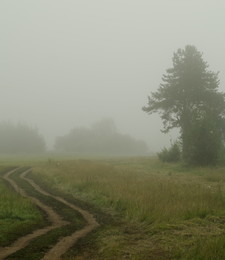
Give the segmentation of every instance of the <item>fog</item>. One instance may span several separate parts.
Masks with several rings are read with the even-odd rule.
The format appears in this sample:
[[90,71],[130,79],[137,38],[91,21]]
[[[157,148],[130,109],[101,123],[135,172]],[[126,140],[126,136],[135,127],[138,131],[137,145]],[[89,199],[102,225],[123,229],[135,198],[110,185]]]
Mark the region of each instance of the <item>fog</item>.
[[225,14],[225,1],[187,0],[56,0],[1,0],[0,5],[0,30],[1,34],[0,49],[0,86],[1,90],[0,99],[0,121],[25,122],[39,129],[46,139],[49,147],[52,147],[55,137],[65,135],[73,128],[82,126],[86,127],[103,118],[113,118],[120,132],[146,141],[151,151],[158,151],[169,144],[171,139],[176,138],[176,133],[172,132],[166,135],[161,133],[162,123],[158,115],[148,115],[141,110],[147,103],[147,96],[158,88],[162,75],[166,69],[172,66],[172,57],[174,52],[188,44],[194,45],[204,54],[203,58],[208,62],[211,70],[220,72],[221,90],[225,92]]

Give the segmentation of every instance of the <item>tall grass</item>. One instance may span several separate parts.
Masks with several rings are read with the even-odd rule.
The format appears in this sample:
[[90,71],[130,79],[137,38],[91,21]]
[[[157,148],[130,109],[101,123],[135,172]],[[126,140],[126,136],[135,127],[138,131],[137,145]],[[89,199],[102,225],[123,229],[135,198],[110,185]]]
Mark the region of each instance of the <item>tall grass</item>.
[[152,168],[145,160],[145,164],[138,164],[131,160],[123,161],[109,161],[106,163],[97,161],[79,160],[72,161],[56,162],[52,161],[35,168],[34,174],[44,179],[51,185],[55,187],[71,193],[102,207],[113,210],[121,214],[130,221],[144,222],[149,224],[153,222],[157,223],[168,222],[166,223],[194,218],[202,218],[212,214],[220,214],[224,213],[224,205],[225,199],[220,184],[210,186],[193,175],[187,174],[168,172],[167,166],[163,167],[156,167],[156,164],[152,163]]

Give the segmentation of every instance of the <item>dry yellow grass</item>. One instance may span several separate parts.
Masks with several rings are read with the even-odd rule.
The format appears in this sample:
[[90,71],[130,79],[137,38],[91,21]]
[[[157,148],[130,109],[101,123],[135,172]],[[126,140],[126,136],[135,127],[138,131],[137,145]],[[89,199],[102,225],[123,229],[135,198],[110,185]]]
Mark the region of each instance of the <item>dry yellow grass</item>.
[[167,165],[157,165],[153,160],[149,165],[145,159],[142,164],[138,163],[131,159],[125,160],[109,160],[106,162],[82,160],[66,161],[59,162],[52,161],[35,168],[34,174],[38,175],[47,180],[49,184],[89,201],[93,202],[99,206],[114,210],[121,213],[128,219],[132,221],[145,222],[150,224],[153,222],[171,222],[198,217],[203,218],[211,214],[222,214],[224,211],[224,196],[221,183],[215,182],[210,186],[200,174],[184,173],[169,169]]

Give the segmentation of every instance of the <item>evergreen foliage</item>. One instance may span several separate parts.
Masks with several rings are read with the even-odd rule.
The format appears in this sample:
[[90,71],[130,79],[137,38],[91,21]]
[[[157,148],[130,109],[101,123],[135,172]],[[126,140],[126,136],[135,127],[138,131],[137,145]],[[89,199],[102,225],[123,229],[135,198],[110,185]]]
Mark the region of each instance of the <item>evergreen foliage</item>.
[[164,162],[176,162],[180,161],[181,157],[181,153],[180,148],[178,143],[174,143],[174,145],[173,143],[169,149],[165,148],[160,152],[158,154],[159,159]]
[[187,45],[184,49],[180,49],[173,55],[173,67],[167,70],[167,74],[163,75],[162,79],[163,83],[161,83],[157,91],[152,93],[148,98],[148,106],[142,108],[144,111],[150,114],[155,112],[159,112],[163,121],[164,127],[163,132],[167,133],[170,129],[178,127],[180,131],[182,143],[182,155],[185,162],[193,164],[216,164],[223,143],[225,126],[225,97],[224,93],[218,91],[219,84],[218,73],[211,72],[208,68],[208,64],[203,60],[202,55],[195,46]]

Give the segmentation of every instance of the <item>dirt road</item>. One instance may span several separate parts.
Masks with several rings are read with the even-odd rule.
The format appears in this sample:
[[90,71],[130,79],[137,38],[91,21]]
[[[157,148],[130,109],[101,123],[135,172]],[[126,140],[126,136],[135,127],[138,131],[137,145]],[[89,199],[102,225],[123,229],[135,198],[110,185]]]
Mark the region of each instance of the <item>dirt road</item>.
[[[63,198],[58,196],[53,195],[44,190],[39,186],[31,179],[26,176],[32,170],[30,169],[25,171],[20,174],[20,178],[26,181],[31,185],[33,189],[44,195],[52,198],[66,205],[74,210],[79,212],[83,217],[87,223],[85,227],[73,233],[72,235],[61,238],[44,256],[41,260],[60,260],[62,255],[71,247],[75,244],[78,239],[85,236],[93,230],[99,226],[93,215],[87,211],[67,201]],[[13,173],[19,169],[14,170],[9,172],[2,177],[21,195],[28,198],[46,213],[49,221],[51,224],[47,227],[36,230],[32,233],[25,236],[21,237],[11,245],[8,247],[0,248],[0,260],[4,259],[8,256],[25,247],[34,239],[48,232],[53,229],[61,227],[70,223],[63,220],[61,216],[53,210],[53,208],[45,204],[38,199],[34,197],[30,196],[21,188],[18,185],[10,176]]]

